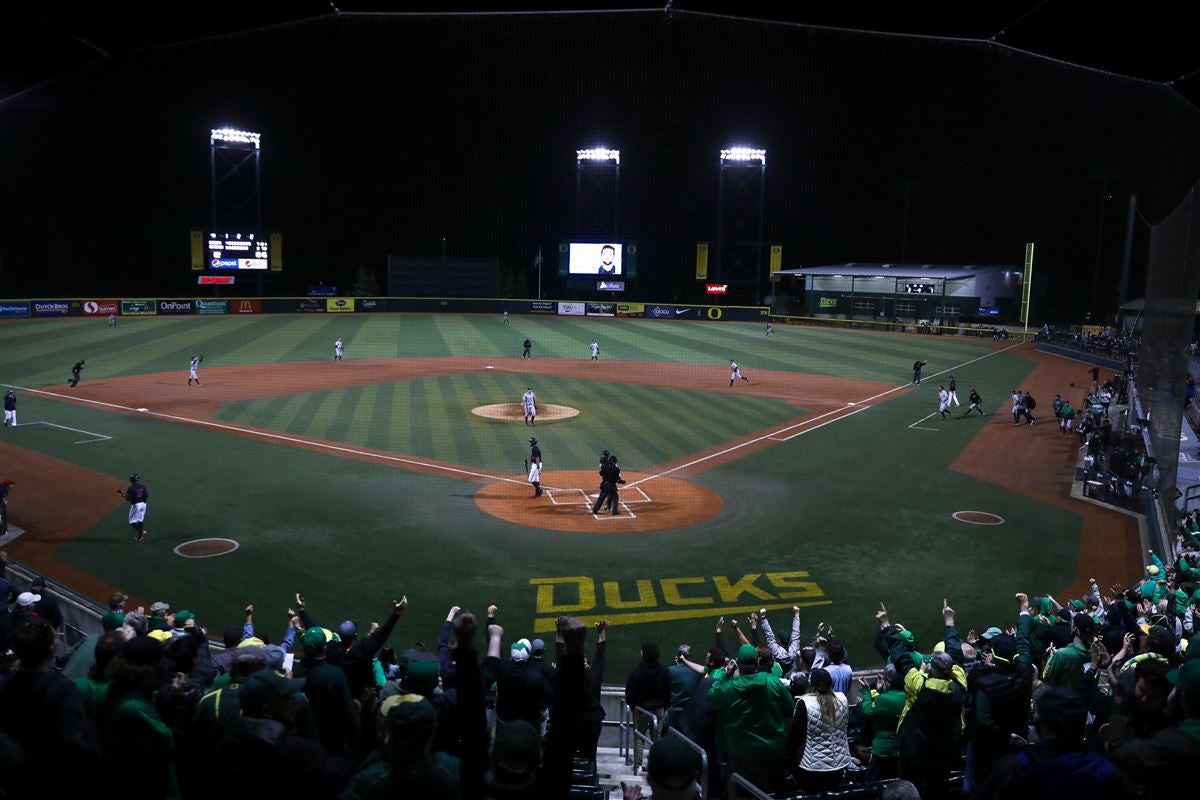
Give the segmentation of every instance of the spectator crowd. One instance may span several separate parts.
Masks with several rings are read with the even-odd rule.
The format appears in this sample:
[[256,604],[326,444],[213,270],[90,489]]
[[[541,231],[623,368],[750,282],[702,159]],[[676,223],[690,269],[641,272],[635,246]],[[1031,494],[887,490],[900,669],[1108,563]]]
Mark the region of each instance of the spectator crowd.
[[[62,613],[41,580],[22,593],[0,574],[0,797],[88,796],[189,799],[220,794],[317,798],[596,798],[595,759],[603,723],[601,684],[611,673],[604,621],[591,630],[570,616],[559,619],[553,642],[507,633],[494,604],[481,615],[450,607],[431,648],[417,641],[424,633],[403,629],[406,596],[382,605],[380,623],[341,619],[296,593],[292,607],[265,625],[251,604],[215,645],[194,613],[162,602],[127,610],[128,597],[116,593],[97,633],[56,657]],[[939,640],[921,641],[882,604],[869,625],[875,649],[854,659],[871,674],[856,679],[844,640],[823,622],[804,634],[800,611],[751,613],[744,621],[718,619],[707,649],[678,645],[668,659],[653,641],[642,644],[624,686],[636,730],[654,742],[647,748],[637,736],[632,759],[645,770],[653,798],[687,800],[700,795],[701,760],[675,730],[706,752],[709,797],[737,797],[737,777],[776,797],[795,797],[858,786],[864,796],[939,798],[1176,798],[1200,758],[1200,646],[1189,647],[1200,626],[1200,518],[1186,516],[1167,563],[1154,554],[1137,580],[1072,598],[1017,592],[1010,613],[961,632],[955,610],[943,599]],[[639,786],[628,786],[625,798],[647,797]],[[400,636],[417,642],[402,648],[389,643]]]

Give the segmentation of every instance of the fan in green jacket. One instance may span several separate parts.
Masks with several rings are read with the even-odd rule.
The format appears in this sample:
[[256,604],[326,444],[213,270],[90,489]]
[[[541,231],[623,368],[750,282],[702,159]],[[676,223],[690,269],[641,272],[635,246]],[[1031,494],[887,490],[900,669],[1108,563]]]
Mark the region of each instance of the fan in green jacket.
[[780,779],[785,767],[788,729],[795,703],[784,683],[766,671],[759,671],[757,649],[751,645],[743,645],[739,650],[735,669],[732,662],[727,666],[723,675],[715,680],[707,694],[707,706],[713,717],[718,745],[733,769],[756,783],[772,786]]

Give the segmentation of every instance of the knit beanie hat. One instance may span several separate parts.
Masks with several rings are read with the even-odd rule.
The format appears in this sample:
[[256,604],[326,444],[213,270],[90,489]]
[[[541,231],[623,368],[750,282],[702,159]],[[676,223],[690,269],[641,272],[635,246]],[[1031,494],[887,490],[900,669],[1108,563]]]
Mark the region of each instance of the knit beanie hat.
[[531,644],[529,640],[522,638],[511,645],[510,652],[511,660],[515,662],[524,662],[529,659],[531,651]]

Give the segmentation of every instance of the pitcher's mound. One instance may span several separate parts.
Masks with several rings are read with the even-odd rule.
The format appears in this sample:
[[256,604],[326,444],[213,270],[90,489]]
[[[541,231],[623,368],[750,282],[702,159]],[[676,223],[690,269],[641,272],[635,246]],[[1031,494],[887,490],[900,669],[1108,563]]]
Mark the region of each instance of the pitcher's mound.
[[475,494],[475,504],[486,514],[526,527],[577,533],[609,535],[636,534],[679,529],[711,519],[723,509],[723,500],[719,494],[689,481],[668,477],[657,477],[638,484],[647,475],[623,470],[622,476],[627,482],[619,491],[621,506],[617,516],[605,511],[593,516],[591,509],[597,497],[599,480],[596,470],[576,471],[548,471],[543,473],[543,497],[534,499],[532,485],[505,481],[496,481],[482,486]]
[[[472,413],[485,418],[509,421],[524,421],[524,406],[520,403],[506,403],[479,406],[472,409]],[[538,404],[537,422],[552,422],[571,418],[576,416],[580,413],[578,409],[568,406],[549,404]]]

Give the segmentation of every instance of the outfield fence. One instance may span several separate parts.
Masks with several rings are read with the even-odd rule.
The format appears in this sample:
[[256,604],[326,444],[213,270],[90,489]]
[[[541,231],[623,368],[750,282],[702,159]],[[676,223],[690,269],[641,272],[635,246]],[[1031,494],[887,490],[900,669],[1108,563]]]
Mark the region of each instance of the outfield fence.
[[1009,341],[1022,342],[1033,341],[1037,335],[1035,331],[1019,330],[1002,326],[979,324],[936,325],[920,321],[882,321],[825,317],[815,317],[780,315],[771,314],[768,321],[788,324],[830,328],[947,336],[961,336],[979,338],[991,338],[998,341]]

